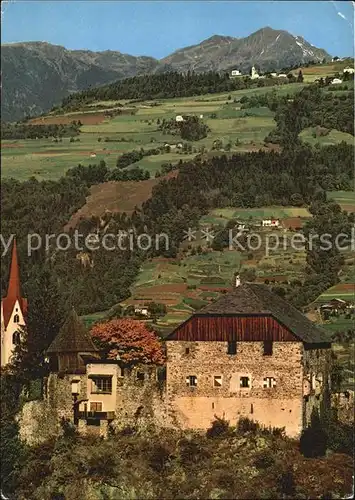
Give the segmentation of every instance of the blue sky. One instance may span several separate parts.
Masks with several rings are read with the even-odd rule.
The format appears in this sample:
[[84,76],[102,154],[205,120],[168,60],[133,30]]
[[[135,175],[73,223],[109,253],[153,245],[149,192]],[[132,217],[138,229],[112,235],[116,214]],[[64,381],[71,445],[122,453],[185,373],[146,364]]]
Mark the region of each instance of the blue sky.
[[148,55],[160,58],[179,48],[197,43],[215,34],[243,37],[265,26],[269,26],[275,29],[284,29],[295,35],[300,35],[314,45],[325,49],[334,56],[353,56],[354,50],[353,33],[354,9],[352,2],[332,1],[261,1],[251,2],[217,1],[213,2],[177,1],[82,1],[77,0],[65,1],[61,0],[51,1],[10,0],[2,3],[2,22],[1,39],[2,43],[25,41],[44,41],[64,46],[69,49],[116,50],[134,55]]

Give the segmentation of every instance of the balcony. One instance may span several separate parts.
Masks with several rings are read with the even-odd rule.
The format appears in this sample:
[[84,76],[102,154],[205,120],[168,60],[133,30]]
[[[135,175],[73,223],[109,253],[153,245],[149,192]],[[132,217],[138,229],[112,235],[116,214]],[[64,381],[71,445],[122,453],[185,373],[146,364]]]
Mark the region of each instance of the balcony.
[[110,421],[114,419],[115,417],[115,412],[113,411],[104,412],[92,411],[80,411],[76,414],[78,419],[91,420],[106,420]]

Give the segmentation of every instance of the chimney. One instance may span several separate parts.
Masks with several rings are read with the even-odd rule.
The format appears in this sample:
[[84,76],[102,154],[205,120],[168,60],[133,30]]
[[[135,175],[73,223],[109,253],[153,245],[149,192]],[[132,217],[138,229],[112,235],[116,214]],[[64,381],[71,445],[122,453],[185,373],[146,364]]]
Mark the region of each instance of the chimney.
[[237,275],[236,276],[235,283],[235,287],[237,287],[241,285],[241,282],[239,274]]

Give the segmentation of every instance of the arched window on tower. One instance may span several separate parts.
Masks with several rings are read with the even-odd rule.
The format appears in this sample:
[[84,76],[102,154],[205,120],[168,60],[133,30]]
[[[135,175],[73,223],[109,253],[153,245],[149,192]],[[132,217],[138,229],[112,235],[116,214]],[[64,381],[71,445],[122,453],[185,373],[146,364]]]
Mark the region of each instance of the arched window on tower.
[[20,319],[18,314],[15,314],[14,317],[14,323],[19,323]]
[[20,340],[20,333],[18,332],[14,332],[12,337],[12,341],[13,345],[15,345],[19,344]]

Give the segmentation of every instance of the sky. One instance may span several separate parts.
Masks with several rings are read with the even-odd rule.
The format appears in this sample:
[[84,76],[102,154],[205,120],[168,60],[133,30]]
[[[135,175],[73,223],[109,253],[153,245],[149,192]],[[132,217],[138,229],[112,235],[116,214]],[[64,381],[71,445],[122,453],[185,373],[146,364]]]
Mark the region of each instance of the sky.
[[224,1],[220,0],[212,2],[204,1],[113,1],[93,0],[89,1],[71,0],[39,1],[23,0],[6,0],[1,3],[2,16],[1,43],[7,43],[25,41],[44,41],[71,49],[86,49],[96,51],[115,50],[137,56],[144,55],[161,58],[182,47],[195,44],[215,34],[237,37],[244,37],[266,26],[289,31],[291,34],[301,36],[314,45],[324,49],[334,56],[354,56],[354,2],[332,1]]

